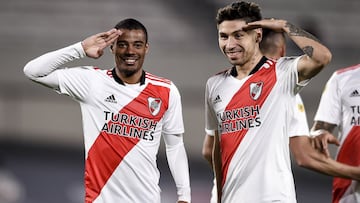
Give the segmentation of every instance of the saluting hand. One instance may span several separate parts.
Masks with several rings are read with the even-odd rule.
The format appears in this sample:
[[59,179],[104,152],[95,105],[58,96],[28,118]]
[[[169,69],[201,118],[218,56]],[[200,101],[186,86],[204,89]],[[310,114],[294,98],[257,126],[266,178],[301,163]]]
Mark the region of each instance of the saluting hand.
[[265,19],[258,21],[251,22],[246,25],[246,27],[244,27],[244,30],[249,30],[259,28],[267,28],[277,32],[283,32],[285,27],[286,27],[287,21],[279,19],[269,18],[267,19]]
[[103,54],[103,50],[114,42],[122,33],[121,31],[114,28],[106,32],[99,33],[89,37],[82,41],[82,45],[85,52],[88,57],[96,59],[102,56]]

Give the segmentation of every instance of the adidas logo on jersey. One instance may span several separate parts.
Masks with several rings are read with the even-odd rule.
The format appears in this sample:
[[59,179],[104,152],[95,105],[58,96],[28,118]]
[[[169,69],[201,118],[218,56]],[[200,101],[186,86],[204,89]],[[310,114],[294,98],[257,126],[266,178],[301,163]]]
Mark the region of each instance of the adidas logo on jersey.
[[213,102],[214,104],[218,103],[222,101],[220,97],[220,95],[217,95]]
[[113,103],[117,103],[117,102],[113,94],[109,96],[104,100],[107,102]]
[[358,90],[354,90],[350,95],[350,97],[356,97],[360,96],[359,91]]

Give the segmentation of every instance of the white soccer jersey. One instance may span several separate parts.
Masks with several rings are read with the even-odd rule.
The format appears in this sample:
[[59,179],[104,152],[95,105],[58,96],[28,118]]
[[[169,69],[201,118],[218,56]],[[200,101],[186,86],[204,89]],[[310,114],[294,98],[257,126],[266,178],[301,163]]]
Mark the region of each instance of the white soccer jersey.
[[[327,83],[321,98],[317,112],[314,119],[316,121],[322,121],[337,125],[339,128],[339,140],[341,144],[337,153],[337,160],[340,162],[355,166],[360,166],[360,64],[354,66],[339,70],[333,73],[333,74]],[[356,181],[352,181],[348,179],[334,178],[333,185],[333,203],[351,203],[360,202],[360,184]]]
[[[293,110],[294,110],[289,129],[289,135],[290,137],[299,136],[309,136],[309,129],[307,119],[303,102],[301,98],[300,94],[296,94],[296,98],[295,102],[293,106]],[[211,196],[210,203],[216,203],[217,201],[217,194],[216,181],[214,178],[214,185],[211,191]]]
[[222,185],[222,202],[227,203],[237,202],[242,203],[256,202],[257,203],[273,202],[296,203],[296,198],[294,184],[291,168],[289,148],[289,128],[295,96],[299,88],[297,74],[297,63],[299,58],[287,58],[281,58],[277,62],[263,58],[258,65],[259,70],[253,74],[241,80],[235,78],[230,70],[218,74],[209,79],[206,86],[206,130],[207,134],[213,135],[216,129],[220,131],[223,180]]
[[[104,70],[93,67],[80,67],[60,69],[53,68],[45,71],[40,69],[45,75],[52,70],[49,81],[38,81],[51,86],[53,80],[58,81],[58,92],[70,96],[80,103],[82,116],[85,147],[85,194],[85,203],[109,203],[114,202],[129,203],[160,202],[159,173],[156,161],[162,133],[170,135],[182,134],[184,130],[180,95],[175,85],[169,80],[155,76],[147,72],[143,71],[140,84],[124,84],[117,76],[114,70]],[[43,55],[29,65],[34,67],[28,75],[35,74],[37,70],[33,70],[38,66],[50,66],[54,64],[63,64],[67,61],[84,56],[82,46],[78,43],[63,49]],[[183,187],[187,187],[185,180]]]
[[306,115],[305,108],[302,100],[300,94],[297,94],[295,100],[295,102],[293,106],[294,114],[291,119],[291,121],[289,129],[289,135],[290,137],[297,136],[309,136],[309,128]]

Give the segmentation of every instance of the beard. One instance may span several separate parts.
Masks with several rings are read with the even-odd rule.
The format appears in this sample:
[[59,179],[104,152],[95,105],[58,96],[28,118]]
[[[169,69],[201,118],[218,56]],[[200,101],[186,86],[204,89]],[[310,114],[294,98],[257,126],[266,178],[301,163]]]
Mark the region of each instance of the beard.
[[140,70],[138,69],[124,69],[126,70],[123,69],[119,71],[126,77],[131,77],[132,76]]

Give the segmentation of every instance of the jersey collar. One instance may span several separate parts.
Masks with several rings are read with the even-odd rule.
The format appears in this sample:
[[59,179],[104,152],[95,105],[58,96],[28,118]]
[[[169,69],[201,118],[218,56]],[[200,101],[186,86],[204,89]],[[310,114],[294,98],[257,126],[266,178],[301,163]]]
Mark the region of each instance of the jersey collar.
[[[118,77],[116,73],[115,68],[113,68],[111,72],[112,72],[112,75],[115,81],[120,84],[123,85],[125,85],[125,83]],[[142,74],[140,80],[140,85],[144,85],[145,83],[145,72],[146,71],[142,70]]]
[[[255,69],[254,67],[249,74],[250,75],[251,75],[257,72],[261,67],[268,59],[264,56],[263,56],[256,66],[255,65]],[[238,75],[237,71],[235,66],[233,66],[230,73],[233,77],[237,77]]]

